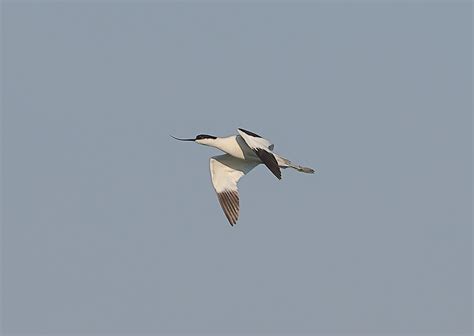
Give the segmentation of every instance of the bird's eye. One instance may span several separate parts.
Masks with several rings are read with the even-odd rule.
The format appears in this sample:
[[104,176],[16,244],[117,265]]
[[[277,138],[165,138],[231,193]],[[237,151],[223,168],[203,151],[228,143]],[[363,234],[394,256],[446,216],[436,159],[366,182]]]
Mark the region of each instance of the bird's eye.
[[216,139],[216,137],[214,136],[209,135],[205,134],[199,134],[196,138],[196,140],[205,139]]

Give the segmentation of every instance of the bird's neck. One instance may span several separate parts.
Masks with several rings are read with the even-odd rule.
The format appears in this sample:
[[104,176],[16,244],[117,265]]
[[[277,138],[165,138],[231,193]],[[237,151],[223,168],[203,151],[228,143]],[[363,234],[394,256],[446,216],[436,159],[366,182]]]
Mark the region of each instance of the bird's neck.
[[215,147],[216,148],[235,157],[241,158],[244,159],[244,154],[242,149],[237,140],[237,135],[227,137],[215,139],[209,146]]
[[235,137],[237,136],[231,136],[227,137],[224,137],[215,139],[210,145],[211,146],[226,152],[233,147],[235,147],[237,143],[236,142]]

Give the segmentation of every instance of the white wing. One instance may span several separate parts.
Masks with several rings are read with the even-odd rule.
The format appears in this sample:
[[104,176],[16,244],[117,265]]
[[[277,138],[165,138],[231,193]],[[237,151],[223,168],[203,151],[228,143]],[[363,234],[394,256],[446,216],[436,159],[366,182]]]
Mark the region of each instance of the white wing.
[[253,149],[258,148],[268,149],[271,151],[273,150],[274,146],[269,140],[265,139],[258,135],[250,131],[240,128],[239,127],[238,131],[247,144],[247,145]]
[[221,206],[230,224],[233,225],[237,222],[239,215],[239,198],[237,184],[241,177],[249,172],[260,163],[256,162],[250,162],[233,157],[227,153],[223,155],[215,156],[210,159],[210,172],[213,186],[216,192]]
[[278,179],[281,179],[281,172],[277,160],[272,152],[274,146],[267,140],[252,132],[239,128],[238,131],[240,135],[244,140],[249,147],[255,152],[260,159]]

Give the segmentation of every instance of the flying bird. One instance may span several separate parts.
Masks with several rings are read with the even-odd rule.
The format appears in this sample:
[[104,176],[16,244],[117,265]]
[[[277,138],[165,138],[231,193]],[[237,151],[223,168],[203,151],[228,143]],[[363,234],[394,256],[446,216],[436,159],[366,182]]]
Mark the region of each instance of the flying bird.
[[239,128],[238,135],[233,135],[226,137],[220,137],[204,134],[199,134],[193,139],[183,139],[170,136],[176,140],[185,141],[191,141],[203,145],[214,147],[226,153],[222,155],[214,156],[210,158],[210,170],[212,183],[217,195],[220,204],[228,221],[232,226],[237,223],[239,215],[239,197],[237,184],[240,179],[258,165],[263,163],[271,172],[276,178],[281,179],[281,169],[292,168],[300,172],[314,174],[314,169],[297,165],[273,152],[274,145],[269,141],[250,131]]

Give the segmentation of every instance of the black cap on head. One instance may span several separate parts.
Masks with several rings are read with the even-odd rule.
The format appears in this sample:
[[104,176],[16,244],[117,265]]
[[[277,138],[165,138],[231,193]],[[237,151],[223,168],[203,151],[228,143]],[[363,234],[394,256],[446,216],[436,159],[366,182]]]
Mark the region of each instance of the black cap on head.
[[204,134],[201,134],[197,135],[195,140],[208,139],[216,139],[217,137],[210,135]]

